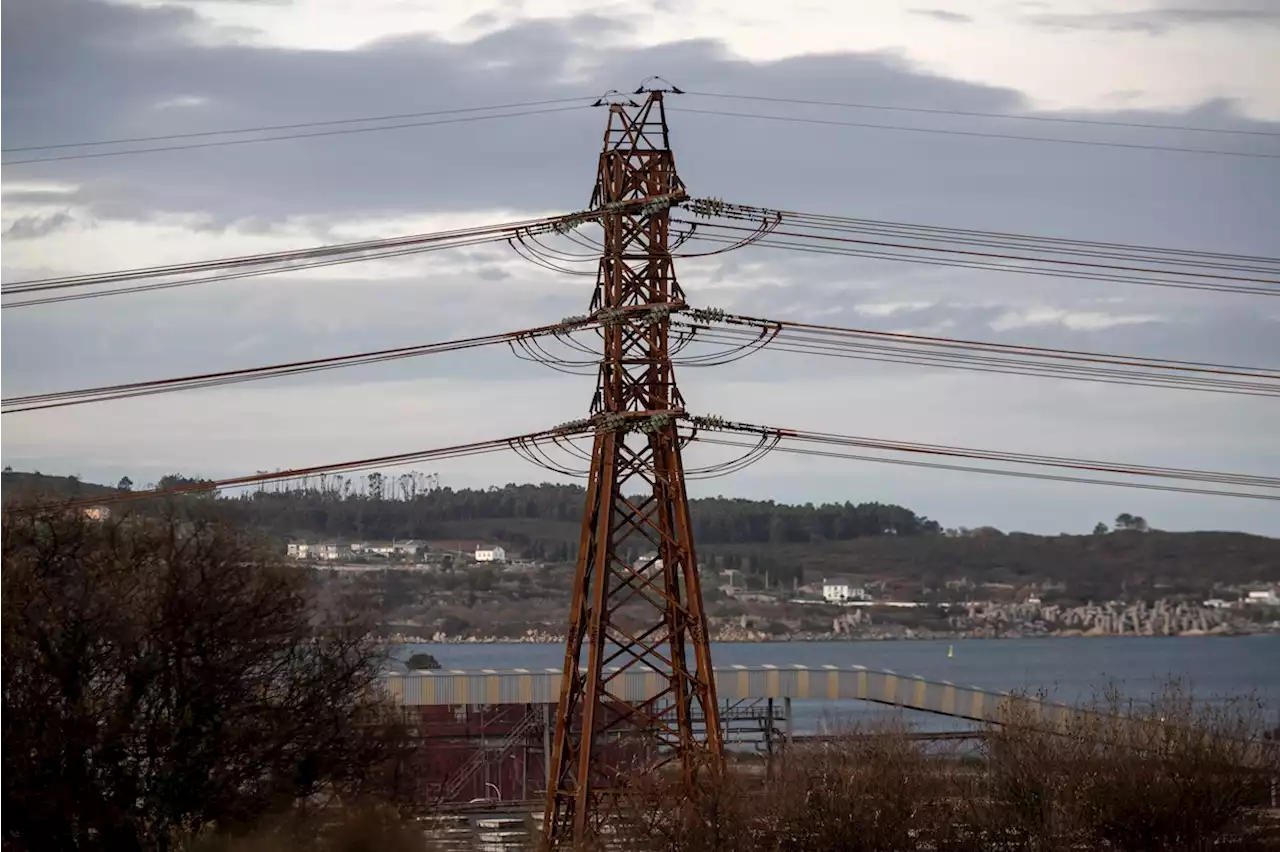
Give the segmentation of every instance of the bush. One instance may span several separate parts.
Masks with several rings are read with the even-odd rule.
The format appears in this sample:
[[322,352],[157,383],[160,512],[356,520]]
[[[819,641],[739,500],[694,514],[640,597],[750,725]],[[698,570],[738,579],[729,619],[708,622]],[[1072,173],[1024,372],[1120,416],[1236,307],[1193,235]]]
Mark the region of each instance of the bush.
[[633,779],[627,795],[626,810],[637,815],[624,831],[636,850],[664,850],[668,852],[728,852],[732,850],[775,850],[779,852],[900,852],[947,837],[951,822],[945,765],[931,758],[898,727],[868,731],[849,730],[832,742],[794,747],[772,775],[764,779],[753,778],[740,767],[728,767],[723,774],[702,778],[693,797],[684,797],[673,780]]
[[431,852],[420,825],[403,819],[394,809],[375,806],[349,808],[323,818],[315,818],[264,825],[245,835],[212,834],[198,837],[190,842],[187,852]]
[[985,820],[1000,829],[1042,839],[1045,844],[1084,844],[1093,849],[1138,850],[1145,852],[1189,852],[1218,846],[1232,838],[1250,837],[1259,827],[1258,806],[1265,804],[1267,786],[1280,772],[1276,750],[1263,742],[1264,719],[1259,702],[1244,697],[1210,704],[1198,703],[1176,682],[1168,684],[1149,707],[1140,707],[1112,691],[1081,712],[1070,715],[1051,728],[1019,711],[1011,712],[987,740],[987,780],[993,802]]
[[94,521],[73,510],[6,510],[3,519],[3,827],[6,849],[167,849],[206,825],[234,831],[276,814],[303,814],[324,801],[390,795],[400,738],[376,683],[384,651],[372,641],[368,620],[347,610],[321,611],[310,598],[305,570],[281,562],[254,539],[218,523],[175,515]]
[[1174,683],[1146,708],[1110,695],[1079,712],[1046,724],[1029,713],[1026,704],[1011,701],[1002,725],[989,731],[979,760],[928,747],[897,727],[847,732],[827,742],[800,746],[785,752],[776,770],[759,777],[732,763],[721,777],[704,777],[690,797],[671,779],[649,776],[632,779],[624,803],[623,833],[632,849],[671,852],[907,852],[993,852],[997,850],[1152,852],[1190,852],[1227,847],[1243,850],[1280,849],[1280,839],[1263,833],[1269,783],[1280,775],[1276,752],[1263,739],[1258,703],[1243,699],[1206,705],[1196,703]]
[[433,655],[419,652],[410,656],[406,663],[407,670],[414,671],[436,670],[441,668],[441,664]]

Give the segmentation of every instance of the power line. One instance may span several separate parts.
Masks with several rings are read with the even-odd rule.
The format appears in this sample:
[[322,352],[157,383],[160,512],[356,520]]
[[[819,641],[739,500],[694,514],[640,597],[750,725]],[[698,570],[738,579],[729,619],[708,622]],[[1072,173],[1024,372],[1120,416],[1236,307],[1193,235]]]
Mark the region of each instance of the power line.
[[[694,310],[688,319],[673,319],[673,325],[688,330],[689,340],[734,345],[757,341],[759,334],[748,329],[779,329],[783,334],[763,345],[770,350],[924,366],[950,367],[979,371],[1144,386],[1268,396],[1280,395],[1280,386],[1266,382],[1280,379],[1280,373],[1259,368],[995,343],[859,329]],[[372,364],[504,343],[524,343],[539,337],[569,335],[595,325],[598,320],[586,316],[553,324],[491,335],[172,378],[5,398],[3,413],[16,413],[219,386]],[[1113,370],[1099,365],[1140,368],[1136,370]],[[1056,361],[1080,362],[1060,366]]]
[[[747,240],[747,245],[821,255],[844,257],[854,257],[946,267],[1035,275],[1035,276],[1132,284],[1169,288],[1251,295],[1274,296],[1280,295],[1280,288],[1223,284],[1211,282],[1188,282],[1091,272],[1087,270],[1066,270],[954,259],[927,258],[899,253],[861,249],[851,247],[814,245],[810,243],[766,238]],[[729,236],[695,234],[690,240],[720,245],[735,245],[743,241]],[[673,220],[685,225],[700,224]]]
[[[694,425],[700,429],[745,433],[755,435],[775,436],[784,441],[938,456],[974,459],[1063,469],[1220,484],[1259,488],[1280,489],[1280,477],[1145,465],[998,450],[980,449],[827,433],[725,421],[719,418],[693,418]],[[1280,495],[1259,495],[1261,499],[1280,499]]]
[[[1,293],[25,295],[53,290],[89,287],[202,272],[218,272],[214,275],[19,301],[0,304],[0,308],[20,308],[108,296],[145,292],[358,262],[393,258],[439,250],[506,241],[516,237],[548,231],[568,231],[603,214],[600,209],[506,223],[286,251],[161,266],[144,267],[107,272],[13,282],[0,287]],[[644,203],[672,200],[665,198],[647,198]]]
[[[923,245],[871,240],[795,231],[774,230],[768,232],[771,237],[794,237],[823,242],[840,243],[869,246],[876,249],[896,249],[929,252],[999,261],[1031,262],[1075,267],[1110,272],[1164,275],[1256,284],[1280,284],[1280,279],[1257,278],[1184,270],[1137,267],[1058,258],[1017,255]],[[712,223],[701,223],[713,228],[749,233],[757,229]],[[681,221],[680,224],[698,224]]]
[[[728,202],[718,199],[691,199],[684,204],[695,216],[753,222],[759,234],[733,240],[743,247],[760,243],[760,239],[774,233],[781,222],[801,223],[825,231],[872,234],[933,242],[1013,249],[1059,255],[1093,257],[1180,267],[1187,269],[1200,268],[1248,272],[1280,276],[1280,258],[1215,252],[1204,250],[1166,248],[939,226],[923,225],[783,210]],[[574,242],[593,251],[590,255],[559,254],[560,259],[575,262],[593,262],[601,247],[600,242],[571,234]],[[678,233],[680,245],[697,236],[700,226],[722,227],[713,222],[675,220],[685,227]],[[697,257],[702,255],[676,251],[672,257]]]
[[756,434],[776,434],[787,440],[942,456],[950,456],[1100,472],[1254,486],[1280,489],[1280,477],[1254,475],[1084,459],[1010,451],[982,449],[856,436],[735,423],[724,428]]
[[[671,219],[678,226],[676,247],[700,241],[723,247],[709,252],[676,251],[672,257],[703,257],[753,245],[812,253],[1054,277],[1257,295],[1280,295],[1280,288],[1259,285],[1280,284],[1280,259],[1185,249],[1163,248],[900,223],[788,211],[726,202],[716,199],[691,199],[682,204],[696,216],[753,222],[750,228],[713,221]],[[527,243],[523,236],[519,239],[531,262],[570,275],[594,275],[565,268],[559,264],[596,263],[595,254],[560,253],[534,239]],[[917,241],[912,243],[779,230],[783,222],[817,230]],[[597,253],[602,245],[582,235],[569,235],[572,241]],[[954,245],[998,248],[1036,254],[979,251]],[[1253,273],[1271,278],[1221,274],[1225,271]],[[943,259],[919,257],[914,253],[951,255]],[[706,232],[717,229],[736,232],[738,237]],[[1124,263],[1100,263],[1092,258],[1118,260]]]
[[444,119],[368,127],[350,128],[244,139],[234,139],[130,149],[118,151],[94,152],[79,154],[71,154],[2,161],[0,165],[14,165],[111,157],[148,153],[221,147],[306,138],[313,138],[415,128],[564,112],[573,110],[590,108],[590,103],[580,105],[518,111],[492,115],[466,116]]
[[297,479],[328,473],[348,473],[375,468],[435,460],[465,457],[509,450],[521,445],[547,443],[570,436],[588,432],[590,427],[582,422],[511,437],[431,449],[312,466],[187,484],[169,488],[122,492],[78,500],[41,504],[29,507],[15,507],[16,511],[72,510],[81,508],[176,496],[189,493],[206,494],[226,489],[268,482]]
[[1187,371],[1256,378],[1261,377],[1280,380],[1280,369],[1266,368],[1143,356],[1124,355],[1058,348],[988,342],[945,337],[842,327],[838,326],[725,314],[723,319],[727,322],[740,322],[758,325],[777,325],[783,327],[843,335],[938,345],[946,347],[975,348],[991,351],[1033,355],[1039,357],[1060,358],[1171,370]]
[[591,319],[573,321],[496,334],[411,346],[202,374],[7,398],[3,399],[3,414],[40,410],[220,386],[399,360],[513,342],[517,340],[559,334],[571,329],[587,327],[596,324]]
[[[1187,366],[1156,361],[1126,360],[1100,354],[1074,354],[1069,350],[1054,350],[932,338],[911,335],[861,331],[770,320],[743,320],[737,329],[731,316],[727,327],[673,319],[673,325],[690,328],[689,340],[742,347],[759,342],[759,349],[878,362],[959,369],[980,372],[1078,380],[1098,383],[1200,391],[1251,396],[1280,397],[1280,374]],[[761,333],[749,329],[774,330],[773,336],[761,342]]]
[[[1219,283],[1280,284],[1280,258],[1169,248],[904,223],[786,210],[701,198],[682,203],[700,221],[672,220],[679,226],[677,248],[697,239],[725,246],[712,252],[677,251],[672,257],[703,257],[753,245],[965,268],[989,269],[1095,280],[1152,284],[1162,286],[1274,294],[1272,289]],[[570,235],[570,240],[591,250],[591,254],[564,254],[535,241],[524,247],[547,263],[593,263],[602,244],[580,235]],[[784,236],[867,248],[831,250],[779,238]],[[1015,264],[1009,261],[1074,268],[1067,274]],[[928,261],[912,256],[911,252],[954,255],[946,261]],[[839,234],[869,235],[875,240],[810,233],[808,229]],[[735,231],[742,236],[729,237],[705,231],[717,229]],[[784,223],[807,229],[799,233],[779,230]],[[750,228],[725,224],[716,219],[750,222]],[[1264,278],[1221,274],[1225,272],[1243,272]],[[999,252],[977,251],[973,248],[998,248]],[[1102,263],[1098,260],[1116,260],[1122,263]],[[559,271],[577,274],[569,270],[556,266]]]
[[[756,448],[758,444],[743,444],[701,434],[707,430],[773,435],[784,441],[868,448],[889,451],[963,457],[1039,465],[1265,488],[1280,488],[1280,478],[1109,463],[911,443],[783,429],[695,417],[698,430],[688,438],[702,443]],[[374,457],[181,485],[170,488],[118,493],[74,501],[40,504],[17,511],[65,510],[176,496],[190,493],[205,494],[232,488],[274,481],[297,479],[328,473],[346,473],[431,460],[465,457],[557,442],[593,430],[591,424],[581,421],[552,429],[499,439]],[[1048,480],[1075,482],[1250,499],[1280,500],[1280,495],[1234,492],[1146,483],[1096,479],[856,455],[801,447],[774,447],[775,451],[940,469]]]
[[534,107],[588,100],[586,96],[540,100],[476,107],[454,108],[342,119],[258,126],[254,127],[121,138],[116,139],[0,148],[0,153],[7,153],[129,144],[226,135],[265,132],[394,120]]
[[750,101],[902,112],[911,113],[1039,122],[1157,130],[1180,131],[1268,137],[1280,137],[1280,133],[1266,131],[1125,121],[1078,118],[1038,115],[998,113],[949,109],[832,101],[708,92],[684,91],[683,95],[722,99],[745,100]]
[[503,232],[549,225],[561,219],[573,219],[587,214],[577,213],[508,222],[385,238],[314,246],[306,248],[164,265],[130,268],[105,272],[53,277],[0,284],[0,293],[8,294],[33,292],[123,282],[170,275],[195,273],[228,268],[288,262],[327,256],[397,248],[451,238],[468,237],[491,232]]
[[696,215],[710,218],[799,220],[812,224],[839,226],[838,230],[887,230],[913,234],[920,238],[935,239],[954,237],[973,244],[1002,244],[1029,245],[1039,250],[1061,253],[1095,250],[1098,256],[1123,256],[1131,259],[1146,258],[1151,262],[1162,262],[1181,265],[1195,265],[1199,261],[1215,261],[1209,265],[1221,268],[1235,268],[1234,263],[1247,264],[1250,271],[1271,271],[1253,269],[1253,266],[1280,267],[1280,258],[1179,248],[1045,236],[1003,231],[981,230],[951,226],[918,224],[776,208],[705,198],[695,198],[683,204]]
[[1059,238],[938,226],[932,226],[752,207],[746,205],[724,204],[724,217],[753,220],[771,216],[779,221],[800,222],[819,229],[848,233],[863,233],[936,242],[1028,251],[1192,268],[1203,268],[1280,275],[1280,258],[1219,253],[1202,250],[1177,249]]
[[939,128],[929,128],[810,118],[679,107],[671,107],[668,111],[695,114],[830,126],[836,126],[905,132],[1058,144],[1212,155],[1264,159],[1280,159],[1280,154],[1224,150],[1123,142],[1071,139]]
[[[778,445],[769,451],[808,456],[899,465],[911,467],[1004,476],[1047,481],[1089,484],[1201,495],[1267,500],[1278,500],[1278,496],[1234,491],[1228,491],[1084,477],[1079,477],[951,464],[856,454],[828,450]],[[752,449],[754,444],[708,437],[698,434],[690,438],[697,443]]]
[[163,290],[202,284],[228,281],[274,274],[330,267],[366,261],[395,258],[444,250],[500,242],[508,238],[504,234],[448,242],[439,244],[427,244],[392,252],[385,252],[355,257],[344,257],[301,264],[293,264],[277,268],[251,270],[169,282],[164,282],[83,293],[76,293],[0,304],[0,308],[20,308],[120,295],[124,295]]
[[[808,355],[817,355],[873,362],[894,363],[916,366],[961,369],[974,372],[1078,380],[1092,383],[1188,390],[1237,395],[1269,397],[1280,396],[1280,386],[1253,386],[1223,382],[1198,381],[1132,372],[1084,369],[1022,363],[1011,359],[987,359],[957,355],[922,355],[887,347],[840,346],[807,342],[796,343],[788,337],[779,337],[776,341],[763,344],[760,349]],[[709,341],[740,345],[745,342],[742,337],[720,336],[713,332]]]

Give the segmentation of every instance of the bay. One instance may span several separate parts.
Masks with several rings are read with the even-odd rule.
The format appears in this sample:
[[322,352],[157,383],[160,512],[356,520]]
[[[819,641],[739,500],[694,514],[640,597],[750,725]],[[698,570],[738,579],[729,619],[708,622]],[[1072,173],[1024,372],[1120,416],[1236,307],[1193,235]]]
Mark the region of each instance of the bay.
[[[1074,704],[1089,701],[1110,687],[1139,702],[1147,702],[1172,679],[1201,700],[1251,696],[1263,702],[1269,724],[1276,725],[1280,706],[1280,635],[1222,637],[1074,637],[961,640],[717,643],[712,648],[714,666],[862,666],[997,691],[1045,692],[1050,699]],[[560,644],[488,644],[418,644],[399,646],[392,655],[401,667],[410,654],[424,651],[434,656],[445,669],[560,669],[565,655]],[[860,702],[795,702],[795,731],[802,734],[845,724],[883,719],[888,711]],[[945,719],[903,713],[905,720],[921,729],[939,730],[956,727]]]

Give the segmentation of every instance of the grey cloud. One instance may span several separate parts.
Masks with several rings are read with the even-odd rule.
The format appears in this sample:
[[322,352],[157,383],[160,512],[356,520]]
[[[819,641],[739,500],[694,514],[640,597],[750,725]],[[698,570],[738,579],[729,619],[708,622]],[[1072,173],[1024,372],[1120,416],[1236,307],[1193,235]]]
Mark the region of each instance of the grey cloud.
[[[601,18],[522,22],[461,45],[412,34],[343,52],[194,45],[180,39],[199,19],[134,7],[101,7],[68,0],[36,1],[60,14],[35,15],[32,0],[14,0],[20,16],[40,18],[29,39],[12,37],[24,27],[11,25],[3,59],[9,144],[105,138],[389,113],[441,106],[509,103],[579,95],[587,103],[608,88],[628,89],[657,72],[689,91],[717,91],[1004,112],[1022,111],[1026,104],[1014,90],[968,84],[919,71],[891,56],[832,53],[757,64],[730,57],[715,41],[682,41],[647,49],[600,48],[592,34]],[[368,134],[18,167],[5,175],[56,175],[84,183],[81,192],[98,216],[131,217],[176,212],[276,218],[298,213],[336,216],[489,206],[571,209],[587,201],[602,113],[587,109],[564,113]],[[1045,230],[1065,227],[1029,190],[1033,180],[1040,197],[1081,192],[1080,173],[1096,173],[1127,197],[1190,193],[1194,188],[1167,186],[1170,172],[1186,166],[1192,184],[1217,165],[1195,166],[1183,155],[1161,155],[764,122],[681,112],[680,107],[904,123],[898,115],[752,105],[692,96],[672,99],[673,132],[682,171],[694,192],[847,209],[855,185],[859,208],[920,219],[946,215],[1019,221],[1033,204]],[[1257,164],[1242,161],[1211,177],[1257,188],[1243,193],[1244,206],[1263,203]],[[148,108],[158,100],[196,91],[212,99],[178,120]],[[155,33],[154,47],[140,52],[113,33]],[[938,204],[938,186],[967,199],[970,212],[946,214],[959,204]],[[566,83],[569,64],[590,69],[591,83]],[[945,126],[985,130],[990,124],[948,121]],[[63,111],[42,109],[50,97],[70,106]],[[1248,125],[1227,113],[1219,118],[1228,126]],[[1126,117],[1162,118],[1125,111]]]
[[[733,57],[715,41],[686,40],[646,49],[601,46],[609,20],[525,21],[460,45],[416,33],[341,52],[198,43],[187,37],[204,24],[188,11],[58,0],[11,0],[5,4],[3,108],[9,146],[183,132],[579,96],[587,103],[609,88],[628,90],[657,73],[687,90],[1017,113],[1028,106],[1016,89],[971,84],[925,72],[889,55],[835,53],[756,63]],[[975,130],[1012,130],[1012,124],[737,102],[691,95],[670,98],[672,133],[681,175],[695,195],[875,219],[1271,255],[1280,214],[1280,175],[1265,161],[762,122],[686,111],[704,109]],[[66,208],[85,220],[163,221],[170,213],[195,217],[203,229],[272,232],[288,217],[309,216],[317,243],[333,241],[325,226],[372,216],[467,210],[568,210],[587,205],[605,111],[581,111],[389,132],[5,168],[5,180],[79,184],[73,194],[6,186],[4,203]],[[266,278],[6,313],[5,393],[30,393],[404,345],[532,326],[585,310],[593,282],[587,277],[555,285],[520,266],[506,249],[444,253],[401,277],[375,282]],[[680,278],[693,304],[875,329],[922,330],[941,326],[956,337],[1267,366],[1280,361],[1277,311],[1265,300],[751,249],[680,264]],[[988,443],[1048,433],[1025,448],[1085,455],[1063,431],[1124,419],[1124,395],[1033,411],[1037,400],[1083,399],[1068,383],[1007,379],[1007,406],[1026,412],[1027,432],[992,434]],[[721,375],[785,388],[814,375],[830,376],[832,394],[857,394],[879,377],[915,381],[915,369],[764,353],[727,369],[690,374],[690,392],[714,394]],[[498,349],[313,376],[307,386],[347,386],[367,380],[451,377],[479,381],[547,375]],[[1131,110],[1091,113],[1087,117],[1276,130],[1278,125],[1247,121],[1224,99],[1181,114]],[[1040,309],[1161,317],[1161,321],[1088,330],[1047,323],[1000,331],[1001,315]],[[1184,134],[1057,127],[1012,132],[1204,147],[1252,143]],[[903,403],[921,420],[962,417],[966,397],[960,394]],[[1159,438],[1189,448],[1150,462],[1193,465],[1202,435],[1162,429]],[[153,103],[196,91],[210,101],[181,111],[156,111]],[[1217,411],[1215,398],[1183,393],[1175,404],[1188,412]],[[891,302],[917,305],[883,317],[858,308]],[[9,260],[5,280],[61,272],[16,270]],[[249,396],[269,406],[274,382]],[[783,425],[818,426],[795,412]],[[1231,506],[1214,510],[1230,525]]]
[[1157,8],[1128,12],[1068,13],[1041,13],[1024,16],[1023,20],[1031,25],[1050,30],[1077,30],[1145,33],[1152,35],[1161,35],[1178,28],[1211,25],[1242,26],[1280,26],[1280,10],[1273,8],[1214,7],[1210,8]]
[[3,202],[14,205],[33,205],[44,206],[55,205],[84,204],[89,202],[88,198],[77,189],[71,188],[66,189],[30,188],[17,189],[5,186],[0,194]]
[[933,18],[937,20],[949,23],[971,23],[975,20],[972,16],[944,9],[930,8],[920,8],[909,10],[911,14]]
[[565,20],[561,25],[576,39],[581,38],[593,38],[609,35],[619,35],[634,31],[635,27],[632,21],[616,18],[594,13],[584,13]]
[[486,267],[479,269],[476,273],[477,277],[483,280],[490,281],[498,281],[511,278],[511,274],[497,267]]
[[47,216],[29,215],[20,217],[4,230],[3,237],[10,239],[32,239],[48,235],[69,225],[73,222],[74,218],[69,211],[62,211]]
[[477,28],[484,28],[496,25],[500,20],[496,14],[487,11],[474,14],[465,22],[465,26]]

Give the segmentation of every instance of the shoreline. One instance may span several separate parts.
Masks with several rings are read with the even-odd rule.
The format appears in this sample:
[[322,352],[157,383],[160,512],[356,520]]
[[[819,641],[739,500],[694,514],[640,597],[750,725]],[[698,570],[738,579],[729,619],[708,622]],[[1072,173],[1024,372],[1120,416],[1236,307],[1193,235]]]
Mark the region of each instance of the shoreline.
[[[1271,628],[1257,631],[1223,632],[1189,631],[1180,633],[1158,634],[1072,632],[1042,634],[899,636],[858,636],[840,635],[797,637],[759,637],[711,638],[712,644],[776,644],[821,643],[960,641],[991,641],[1013,639],[1047,640],[1080,638],[1085,639],[1123,638],[1128,639],[1226,638],[1249,636],[1280,636],[1280,631]],[[388,642],[401,645],[563,645],[566,638],[547,635],[512,638],[484,637],[426,637],[395,633],[386,637]]]

